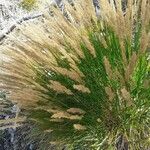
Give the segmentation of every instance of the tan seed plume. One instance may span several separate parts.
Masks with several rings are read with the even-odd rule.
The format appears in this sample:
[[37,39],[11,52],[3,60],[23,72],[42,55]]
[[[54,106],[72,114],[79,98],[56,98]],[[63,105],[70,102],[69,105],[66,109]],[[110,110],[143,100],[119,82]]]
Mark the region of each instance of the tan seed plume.
[[73,125],[76,130],[81,131],[88,129],[84,126],[80,124],[75,124]]
[[84,93],[91,93],[91,92],[88,88],[83,85],[73,85],[73,88]]
[[72,90],[67,89],[67,88],[57,81],[52,81],[51,79],[50,84],[49,86],[48,84],[48,87],[59,93],[65,93],[69,95],[70,95],[74,94],[70,91]]

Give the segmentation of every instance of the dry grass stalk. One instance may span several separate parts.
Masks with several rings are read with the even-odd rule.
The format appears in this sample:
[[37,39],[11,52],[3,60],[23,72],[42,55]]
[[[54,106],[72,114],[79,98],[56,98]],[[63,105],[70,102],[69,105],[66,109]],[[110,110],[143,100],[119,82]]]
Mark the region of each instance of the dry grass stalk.
[[128,82],[132,73],[133,73],[135,66],[137,62],[137,57],[136,52],[133,52],[133,53],[130,59],[128,66],[126,68],[125,72],[125,76],[126,82]]
[[69,95],[70,95],[74,94],[70,91],[72,90],[67,89],[67,88],[57,81],[52,81],[51,79],[50,84],[48,87],[59,93],[65,93]]
[[88,129],[86,127],[80,124],[75,124],[73,125],[75,129],[80,131]]
[[51,122],[63,122],[64,120],[63,119],[59,119],[55,118],[56,119],[50,119]]
[[9,123],[13,124],[15,122],[20,123],[18,122],[23,122],[27,119],[24,117],[16,117],[18,118],[14,118],[5,120],[0,120],[0,124],[11,124]]
[[104,63],[107,75],[108,75],[111,80],[112,78],[113,73],[111,67],[111,66],[109,61],[105,56],[104,59]]
[[84,93],[91,93],[89,89],[83,85],[73,85],[73,88]]
[[125,85],[125,80],[123,76],[124,75],[121,75],[119,71],[116,69],[114,73],[114,77],[113,78],[118,80],[119,82],[120,80],[121,85],[125,86],[123,85]]
[[56,72],[68,77],[72,79],[73,80],[78,81],[76,82],[82,83],[82,79],[80,78],[83,76],[80,76],[79,72],[74,71],[76,70],[71,69],[69,70],[65,68],[59,67],[53,67],[53,70]]
[[72,115],[67,112],[65,112],[61,111],[63,112],[58,112],[52,115],[51,118],[56,119],[63,119],[76,120],[81,120],[83,116],[76,115]]
[[0,130],[4,131],[4,130],[12,128],[16,128],[21,126],[21,124],[16,124],[15,126],[13,125],[6,125],[2,127],[0,127]]
[[96,57],[95,50],[94,48],[89,41],[86,36],[82,36],[83,41],[85,45],[86,45],[90,52],[94,57]]
[[105,91],[109,98],[109,101],[112,102],[112,100],[113,100],[115,95],[114,94],[114,93],[110,87],[105,87]]
[[68,111],[66,112],[73,114],[84,115],[85,113],[86,112],[79,108],[70,108],[66,110]]
[[58,112],[52,115],[51,118],[58,119],[62,119],[62,118],[66,119],[70,118],[71,115],[69,113],[65,112],[61,111],[63,112]]
[[24,108],[28,109],[28,106],[32,106],[36,105],[36,101],[37,103],[39,99],[40,100],[42,96],[41,92],[36,91],[30,88],[26,88],[17,90],[16,89],[12,90],[11,91],[8,96],[8,99],[14,102],[15,103],[19,103],[17,104],[21,107],[26,107]]
[[150,85],[150,81],[148,80],[149,79],[145,80],[143,86],[144,84],[144,87],[148,89]]
[[128,106],[131,106],[133,104],[131,95],[130,94],[126,89],[127,88],[123,88],[122,90],[121,88],[121,93],[123,98],[126,102]]
[[146,34],[146,31],[143,31],[142,34],[140,41],[141,45],[140,46],[140,54],[144,54],[149,46],[148,43],[149,45],[150,37],[150,33],[148,34]]
[[124,66],[127,66],[127,60],[125,52],[126,52],[124,44],[124,42],[122,42],[120,43],[121,53],[122,57]]

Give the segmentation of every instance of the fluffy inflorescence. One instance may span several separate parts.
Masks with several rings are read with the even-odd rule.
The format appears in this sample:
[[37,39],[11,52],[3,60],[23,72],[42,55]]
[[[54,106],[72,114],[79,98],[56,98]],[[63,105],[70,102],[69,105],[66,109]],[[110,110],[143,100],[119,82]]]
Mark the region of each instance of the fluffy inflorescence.
[[114,146],[114,142],[118,135],[122,134],[127,141],[133,146],[137,140],[146,138],[149,133],[149,124],[150,77],[150,70],[147,50],[150,46],[150,4],[148,0],[129,1],[124,12],[122,10],[122,6],[121,1],[111,2],[110,3],[105,0],[100,0],[100,16],[96,16],[91,0],[81,1],[83,0],[77,0],[71,5],[66,1],[63,13],[55,6],[50,8],[48,12],[44,12],[43,18],[36,23],[30,22],[19,26],[17,31],[8,36],[10,40],[6,42],[0,47],[2,52],[0,80],[2,89],[9,91],[9,97],[11,101],[16,102],[30,114],[28,118],[38,122],[41,129],[46,131],[50,129],[53,136],[62,141],[67,140],[68,143],[75,143],[78,141],[82,143],[82,147],[86,146],[94,148],[104,146],[104,150],[110,146]]

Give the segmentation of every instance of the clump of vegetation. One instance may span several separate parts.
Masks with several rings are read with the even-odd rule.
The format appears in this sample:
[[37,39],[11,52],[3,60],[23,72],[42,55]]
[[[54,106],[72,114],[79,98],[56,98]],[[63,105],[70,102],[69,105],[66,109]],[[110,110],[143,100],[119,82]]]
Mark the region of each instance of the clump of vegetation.
[[22,8],[27,10],[30,11],[37,6],[37,0],[22,0],[20,4],[20,5]]
[[[150,30],[148,27],[150,20],[150,2],[145,0],[133,1],[128,1],[125,12],[122,12],[122,5],[119,0],[115,5],[112,1],[110,3],[105,0],[101,0],[101,13],[99,17],[96,17],[95,10],[90,0],[77,0],[72,6],[65,1],[65,17],[56,7],[52,7],[49,12],[44,14],[44,21],[38,24],[29,23],[24,27],[20,27],[20,31],[23,36],[17,38],[9,37],[13,40],[12,45],[2,45],[3,55],[10,60],[8,61],[3,60],[1,67],[3,71],[0,76],[3,86],[2,88],[10,92],[9,96],[11,100],[17,102],[26,112],[27,119],[35,122],[38,130],[41,134],[48,133],[52,139],[50,143],[55,143],[61,145],[66,144],[69,149],[94,149],[109,150],[117,148],[121,150],[126,149],[148,149],[150,146],[149,134],[150,136],[150,74],[149,55],[147,51],[150,46]],[[26,42],[20,40],[26,38]]]

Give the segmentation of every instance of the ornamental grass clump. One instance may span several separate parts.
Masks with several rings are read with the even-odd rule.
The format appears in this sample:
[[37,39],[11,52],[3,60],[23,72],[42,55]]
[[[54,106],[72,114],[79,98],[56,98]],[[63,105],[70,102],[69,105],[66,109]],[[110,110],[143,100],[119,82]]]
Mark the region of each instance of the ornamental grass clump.
[[17,31],[10,34],[7,41],[0,47],[2,52],[3,59],[1,65],[2,72],[0,74],[1,88],[9,92],[7,96],[12,102],[17,103],[25,112],[27,119],[36,123],[38,131],[42,134],[48,133],[51,138],[51,144],[66,145],[68,149],[93,150],[129,149],[146,149],[150,148],[150,68],[149,60],[150,36],[150,3],[148,0],[128,1],[126,8],[123,9],[121,1],[111,2],[110,3],[105,0],[100,0],[100,15],[97,16],[91,0],[77,0],[71,5],[65,1],[65,6],[63,14],[56,6],[50,6],[49,12],[44,12],[42,21],[37,23],[31,22],[19,26]]

